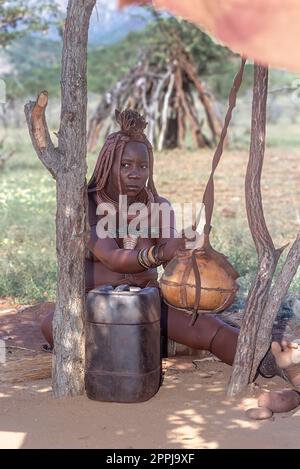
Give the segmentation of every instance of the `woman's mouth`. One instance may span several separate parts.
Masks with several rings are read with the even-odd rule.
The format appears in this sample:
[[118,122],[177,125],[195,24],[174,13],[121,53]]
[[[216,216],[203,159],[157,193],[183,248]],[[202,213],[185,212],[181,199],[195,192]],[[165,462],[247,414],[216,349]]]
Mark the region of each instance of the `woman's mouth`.
[[136,191],[140,190],[140,187],[135,185],[126,185],[126,189],[130,191]]

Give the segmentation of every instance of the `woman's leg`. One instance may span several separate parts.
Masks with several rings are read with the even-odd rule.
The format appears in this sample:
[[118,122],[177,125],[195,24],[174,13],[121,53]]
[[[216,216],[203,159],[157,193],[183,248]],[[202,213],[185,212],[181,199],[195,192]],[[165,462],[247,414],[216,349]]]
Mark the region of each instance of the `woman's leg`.
[[[191,315],[168,305],[167,316],[168,314],[167,323],[168,337],[173,340],[193,348],[207,350],[212,353],[225,363],[232,365],[236,350],[239,329],[230,326],[211,314],[199,314],[193,326],[189,325]],[[277,375],[287,380],[296,388],[300,388],[300,345],[297,343],[283,341],[280,343],[276,342],[272,342],[271,350],[265,356],[260,365],[259,373],[266,377],[272,377]]]
[[[225,323],[218,318],[210,314],[199,314],[193,326],[189,325],[191,317],[189,314],[170,306],[166,307],[167,321],[167,333],[169,338],[175,341],[196,349],[208,350],[226,364],[232,365],[235,355],[239,329],[231,326]],[[294,387],[300,387],[300,345],[297,343],[289,343],[282,341],[280,345],[277,341],[272,343],[272,353],[268,353],[260,365],[264,376],[274,376],[276,369],[275,362],[279,371],[278,374],[289,381]],[[53,339],[52,324],[54,312],[50,312],[45,318],[41,325],[42,332],[49,345],[53,348]],[[284,371],[282,375],[279,370]]]
[[210,314],[199,314],[193,326],[189,325],[191,317],[190,314],[171,306],[168,306],[168,312],[167,325],[168,337],[173,340],[193,348],[207,350],[211,352],[225,363],[232,365],[234,359],[238,337],[239,329],[231,326],[225,323],[216,317]]
[[45,317],[41,324],[41,329],[42,333],[50,346],[51,347],[53,347],[53,337],[52,324],[54,313],[54,311],[52,311]]

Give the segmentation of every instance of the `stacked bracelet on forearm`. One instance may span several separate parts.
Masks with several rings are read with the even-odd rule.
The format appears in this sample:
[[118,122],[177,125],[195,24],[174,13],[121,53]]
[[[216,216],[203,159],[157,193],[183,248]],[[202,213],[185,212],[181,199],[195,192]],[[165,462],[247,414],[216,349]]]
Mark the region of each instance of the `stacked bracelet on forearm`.
[[146,269],[153,268],[160,266],[162,263],[158,256],[159,246],[155,245],[148,248],[140,249],[138,252],[138,256],[137,258],[139,263],[142,267]]

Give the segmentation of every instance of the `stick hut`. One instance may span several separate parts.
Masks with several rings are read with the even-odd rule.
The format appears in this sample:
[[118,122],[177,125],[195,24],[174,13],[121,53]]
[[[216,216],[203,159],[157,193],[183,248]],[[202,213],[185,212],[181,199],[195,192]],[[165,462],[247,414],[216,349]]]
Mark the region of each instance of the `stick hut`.
[[89,122],[88,139],[88,151],[95,151],[100,134],[104,136],[115,130],[114,110],[132,108],[143,114],[148,122],[147,135],[156,150],[187,147],[186,138],[188,130],[190,130],[196,147],[201,148],[207,146],[211,147],[215,145],[220,136],[222,124],[213,95],[207,90],[197,74],[196,68],[191,57],[185,50],[171,51],[167,60],[159,64],[152,62],[147,54],[141,59],[137,65],[124,76],[107,92],[102,96],[101,100]]

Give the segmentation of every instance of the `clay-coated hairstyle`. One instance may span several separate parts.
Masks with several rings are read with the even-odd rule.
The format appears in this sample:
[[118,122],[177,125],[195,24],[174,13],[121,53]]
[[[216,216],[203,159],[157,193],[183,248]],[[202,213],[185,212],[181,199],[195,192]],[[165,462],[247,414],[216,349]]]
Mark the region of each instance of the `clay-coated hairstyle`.
[[127,109],[122,112],[115,110],[116,119],[122,130],[111,134],[107,137],[98,157],[94,170],[88,185],[88,192],[98,191],[97,193],[105,189],[113,163],[117,160],[118,168],[118,187],[121,194],[121,187],[120,168],[122,156],[127,142],[142,142],[147,146],[149,157],[149,176],[147,184],[147,189],[151,191],[154,196],[158,195],[153,180],[153,153],[152,146],[144,133],[147,123],[144,118],[136,111],[131,109]]

